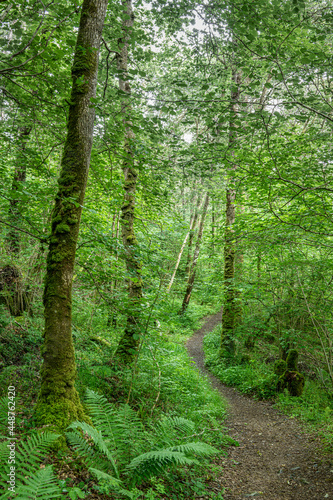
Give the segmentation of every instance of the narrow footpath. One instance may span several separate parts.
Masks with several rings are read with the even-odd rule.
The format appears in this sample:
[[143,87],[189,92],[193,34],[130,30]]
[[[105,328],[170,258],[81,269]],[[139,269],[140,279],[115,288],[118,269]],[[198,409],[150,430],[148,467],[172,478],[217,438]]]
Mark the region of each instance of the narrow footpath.
[[305,433],[300,423],[276,410],[270,403],[257,401],[242,395],[234,389],[225,386],[204,367],[204,357],[202,345],[203,337],[221,321],[221,312],[207,319],[202,328],[195,333],[188,342],[187,347],[189,354],[194,360],[199,369],[211,379],[212,384],[222,395],[228,404],[228,414],[225,424],[229,435],[239,442],[239,447],[230,447],[227,456],[222,456],[223,474],[213,487],[216,491],[225,489],[224,500],[239,500],[249,498],[271,500],[314,500],[333,499],[333,456],[320,453],[320,442],[312,435]]

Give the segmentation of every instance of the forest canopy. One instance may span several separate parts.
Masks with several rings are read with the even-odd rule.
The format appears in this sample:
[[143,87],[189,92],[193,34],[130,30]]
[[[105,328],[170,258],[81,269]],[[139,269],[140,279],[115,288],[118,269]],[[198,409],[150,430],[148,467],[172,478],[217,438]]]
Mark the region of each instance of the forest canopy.
[[[0,2],[0,135],[0,366],[1,396],[8,397],[7,387],[14,387],[24,403],[19,428],[22,436],[46,426],[54,433],[46,446],[84,448],[76,428],[82,428],[113,466],[94,474],[100,493],[123,495],[163,468],[142,456],[171,446],[172,425],[180,425],[186,444],[192,434],[200,433],[200,419],[186,398],[195,392],[184,343],[203,316],[222,311],[222,323],[206,340],[207,362],[224,382],[263,398],[306,398],[311,391],[318,393],[318,414],[331,414],[333,390],[333,188],[332,145],[333,108],[332,39],[333,14],[331,0],[263,0],[169,1],[95,0],[51,2],[22,0]],[[118,442],[115,460],[94,431],[102,422],[97,405],[112,413],[115,425],[125,416],[144,435],[144,425],[156,425],[160,419],[171,433],[164,443],[161,428],[154,430],[156,441],[148,451],[142,443],[127,461]],[[190,463],[196,455],[212,456],[216,442],[209,436],[192,449],[180,440],[168,465]],[[212,420],[218,412],[207,387],[202,386],[195,397],[210,398]],[[163,418],[187,418],[190,423],[167,423]],[[185,388],[182,403],[175,395],[183,383]],[[327,439],[332,439],[332,426],[329,420]]]

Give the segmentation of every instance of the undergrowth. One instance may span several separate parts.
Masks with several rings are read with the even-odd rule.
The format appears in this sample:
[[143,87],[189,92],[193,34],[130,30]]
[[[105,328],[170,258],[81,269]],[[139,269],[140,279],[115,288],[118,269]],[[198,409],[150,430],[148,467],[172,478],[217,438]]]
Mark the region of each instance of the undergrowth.
[[256,398],[274,401],[277,408],[292,417],[298,418],[310,428],[320,434],[329,449],[333,449],[333,399],[322,387],[317,380],[312,380],[307,376],[303,394],[299,397],[291,397],[286,390],[278,394],[277,387],[278,378],[273,372],[273,361],[278,358],[278,347],[262,340],[250,352],[240,348],[232,362],[221,360],[218,355],[222,327],[218,326],[211,332],[207,334],[204,340],[204,346],[206,365],[212,373],[218,377],[226,385],[235,387],[242,393],[251,395]]
[[[107,326],[107,315],[91,316],[92,320],[86,326],[78,308],[74,316],[74,337],[78,372],[77,385],[81,398],[85,397],[87,390],[93,391],[116,411],[126,408],[136,417],[137,427],[143,426],[144,433],[151,436],[145,446],[138,449],[132,460],[141,455],[152,453],[156,459],[165,453],[180,460],[176,468],[169,467],[174,463],[166,458],[163,467],[157,467],[154,474],[143,474],[142,463],[137,465],[135,482],[127,483],[125,469],[119,469],[119,478],[124,486],[111,494],[108,488],[108,477],[102,477],[105,471],[95,472],[99,468],[86,463],[83,452],[84,443],[93,445],[93,439],[86,428],[81,443],[82,447],[77,454],[73,440],[68,450],[52,451],[49,456],[45,450],[41,462],[29,470],[27,476],[32,478],[31,488],[39,482],[44,484],[48,496],[41,494],[30,498],[62,498],[75,500],[97,494],[104,498],[131,498],[140,500],[173,499],[217,498],[216,493],[210,492],[207,470],[211,481],[214,466],[198,445],[177,450],[173,446],[181,446],[199,441],[210,447],[215,447],[223,451],[229,444],[237,444],[225,434],[221,425],[226,410],[218,393],[212,389],[207,379],[201,376],[188,357],[185,344],[194,329],[199,328],[202,317],[215,312],[210,306],[196,304],[194,300],[183,318],[177,314],[181,302],[174,298],[171,304],[166,302],[155,311],[145,329],[138,362],[131,368],[120,367],[113,360],[112,355],[123,327],[123,318],[118,314],[117,325]],[[23,349],[22,356],[11,365],[4,368],[0,374],[2,388],[15,384],[17,392],[18,418],[17,435],[18,441],[24,443],[39,434],[31,425],[31,411],[39,390],[39,372],[41,360],[38,350],[41,340],[41,334],[37,327],[39,319],[24,317],[21,321],[26,334],[23,338],[24,345],[30,345],[32,336],[36,354],[27,357]],[[189,422],[190,428],[183,445],[178,431],[176,440],[159,444],[151,440],[157,433],[156,429],[165,421],[180,421]],[[9,337],[16,325],[9,319],[2,330]],[[129,426],[127,430],[131,438],[136,437],[133,430]],[[96,430],[100,432],[99,423],[95,422]],[[29,488],[29,484],[22,482],[22,487]],[[108,444],[108,436],[102,436]],[[41,473],[38,466],[47,471]],[[122,463],[118,456],[116,464]],[[6,436],[6,429],[0,433]],[[216,474],[221,470],[216,466]]]

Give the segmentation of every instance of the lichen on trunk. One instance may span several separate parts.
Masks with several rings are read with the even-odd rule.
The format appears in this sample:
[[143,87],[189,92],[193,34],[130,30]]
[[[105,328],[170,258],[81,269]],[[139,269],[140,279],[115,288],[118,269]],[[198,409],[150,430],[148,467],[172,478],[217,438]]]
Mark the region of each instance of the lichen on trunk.
[[98,55],[107,4],[107,0],[84,0],[82,7],[78,34],[72,71],[72,88],[68,122],[68,130],[62,159],[58,190],[55,200],[55,206],[53,212],[44,294],[45,322],[44,342],[42,350],[43,362],[41,373],[42,384],[34,414],[37,425],[49,424],[58,429],[63,429],[74,419],[86,419],[84,412],[74,385],[76,377],[76,368],[71,328],[72,304],[72,282],[76,248],[82,209],[90,162],[95,111],[91,105],[91,100],[96,94]]

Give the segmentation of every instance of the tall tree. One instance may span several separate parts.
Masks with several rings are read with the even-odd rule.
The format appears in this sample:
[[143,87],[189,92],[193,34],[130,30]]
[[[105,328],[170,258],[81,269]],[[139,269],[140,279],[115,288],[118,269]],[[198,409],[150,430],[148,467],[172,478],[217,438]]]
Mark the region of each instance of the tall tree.
[[45,320],[44,345],[42,350],[43,362],[41,373],[42,382],[35,413],[38,424],[51,424],[59,428],[65,428],[71,420],[84,418],[84,412],[74,385],[76,376],[76,370],[72,332],[72,282],[77,240],[90,162],[95,112],[90,100],[96,96],[97,75],[100,44],[108,0],[84,0],[82,7],[79,27],[72,70],[72,89],[68,120],[68,130],[62,160],[60,177],[58,181],[59,187],[53,212],[44,294]]
[[125,253],[125,259],[128,276],[128,296],[129,300],[126,325],[124,333],[120,341],[115,355],[126,362],[132,361],[135,356],[140,339],[140,316],[142,293],[141,262],[137,255],[137,241],[134,229],[135,197],[138,174],[135,164],[134,143],[135,136],[132,129],[131,104],[131,89],[128,77],[128,51],[134,17],[131,0],[123,0],[123,14],[124,18],[122,28],[123,34],[118,43],[119,51],[117,58],[117,66],[120,74],[119,87],[123,94],[122,103],[122,108],[124,132],[124,159],[123,163],[124,183],[124,201],[121,211],[121,221],[122,237]]
[[235,183],[235,169],[236,167],[234,158],[235,152],[234,150],[237,137],[236,126],[237,108],[240,92],[241,76],[238,71],[233,70],[232,76],[231,101],[231,112],[229,136],[229,146],[231,157],[231,166],[229,169],[229,177],[226,192],[226,207],[225,230],[224,257],[224,300],[222,318],[222,327],[220,355],[228,357],[233,356],[235,352],[234,330],[235,328],[236,318],[239,313],[236,303],[234,278],[235,270],[235,254],[234,227],[236,213],[235,210],[236,190]]

